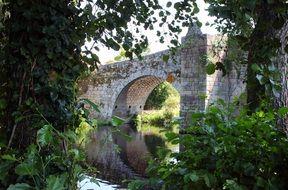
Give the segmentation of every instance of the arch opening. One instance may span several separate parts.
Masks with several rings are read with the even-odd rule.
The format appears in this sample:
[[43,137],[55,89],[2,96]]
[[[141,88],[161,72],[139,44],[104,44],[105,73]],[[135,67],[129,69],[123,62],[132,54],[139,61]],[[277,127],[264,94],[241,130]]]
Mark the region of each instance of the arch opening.
[[178,116],[180,111],[180,95],[178,91],[171,83],[166,81],[162,82],[152,90],[147,99],[144,106],[144,110],[150,112],[148,111],[156,110],[154,111],[160,110],[158,111],[162,110],[168,112],[173,112],[173,114]]
[[[154,88],[162,82],[164,81],[164,80],[158,77],[150,75],[140,77],[134,80],[124,87],[118,96],[114,104],[114,108],[112,114],[121,117],[126,117],[132,115],[141,113],[145,104],[147,98]],[[117,109],[115,108],[116,106],[117,104]]]
[[[157,86],[165,81],[164,79],[156,76],[150,75],[147,75],[137,78],[126,85],[121,91],[116,99],[112,113],[113,115],[125,118],[126,117],[137,114],[141,114],[145,108],[146,103],[147,99],[151,93]],[[178,91],[175,89],[174,87],[175,91]]]

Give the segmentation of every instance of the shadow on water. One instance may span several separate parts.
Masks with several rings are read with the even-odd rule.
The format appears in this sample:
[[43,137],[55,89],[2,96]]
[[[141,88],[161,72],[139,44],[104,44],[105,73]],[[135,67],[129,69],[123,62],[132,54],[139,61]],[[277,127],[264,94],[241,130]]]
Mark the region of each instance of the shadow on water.
[[[91,133],[90,138],[91,140],[87,143],[86,148],[88,159],[90,163],[97,167],[101,174],[101,178],[112,182],[120,184],[123,180],[130,179],[141,179],[145,178],[145,169],[147,168],[149,159],[150,159],[156,156],[158,146],[163,147],[165,146],[165,141],[161,135],[154,131],[158,130],[139,131],[134,127],[130,125],[126,124],[120,127],[120,132],[116,133],[113,133],[112,128],[108,126],[99,128],[98,130]],[[126,135],[128,135],[130,140],[127,139]]]

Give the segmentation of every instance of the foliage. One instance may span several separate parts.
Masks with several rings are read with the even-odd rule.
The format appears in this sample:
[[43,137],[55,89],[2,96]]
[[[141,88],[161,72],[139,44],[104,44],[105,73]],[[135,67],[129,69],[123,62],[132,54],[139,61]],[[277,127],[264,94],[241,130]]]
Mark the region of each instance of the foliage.
[[150,113],[145,113],[137,116],[136,123],[138,123],[138,125],[147,124],[154,126],[167,127],[169,127],[172,121],[174,116],[172,112],[169,112],[161,110],[162,111],[154,111]]
[[162,83],[153,90],[147,99],[145,106],[146,110],[148,108],[161,109],[159,110],[154,110],[152,111],[150,110],[142,114],[137,116],[136,123],[148,124],[157,126],[168,127],[172,124],[174,118],[179,116],[180,102],[180,98],[179,94],[173,86],[167,82],[163,82],[165,83]]
[[[214,73],[216,69],[229,71],[229,64],[234,63],[245,64],[247,68],[247,101],[249,109],[241,109],[239,113],[235,106],[227,106],[220,100],[218,104],[209,107],[205,113],[192,113],[192,125],[184,130],[182,135],[170,133],[166,135],[171,143],[180,143],[184,151],[177,153],[172,153],[168,150],[160,150],[159,154],[162,159],[155,160],[150,164],[148,173],[152,177],[144,184],[154,185],[155,189],[285,189],[287,184],[287,158],[288,154],[287,149],[288,143],[287,136],[278,125],[279,118],[287,117],[287,107],[283,107],[276,111],[272,105],[273,101],[282,102],[277,106],[287,106],[287,75],[281,73],[287,71],[287,59],[279,60],[277,56],[287,55],[287,33],[288,3],[284,0],[261,1],[263,0],[239,1],[205,0],[209,4],[209,12],[211,16],[215,16],[215,24],[220,32],[228,35],[228,51],[226,46],[222,47],[230,59],[214,64],[208,64],[206,67],[208,74]],[[144,186],[142,181],[136,181],[130,184],[130,189],[139,189]],[[285,27],[286,34],[278,37],[278,31]],[[229,51],[229,44],[237,48]],[[269,103],[261,105],[262,100],[268,101]],[[281,96],[285,98],[280,100]]]
[[[125,55],[126,53],[124,49],[122,48],[121,48],[118,55],[114,57],[114,60],[110,62],[112,62],[112,63],[116,61],[117,62],[127,60],[127,57]],[[142,51],[141,56],[144,56],[150,53],[150,48],[148,47],[146,48]]]
[[145,107],[151,109],[161,109],[164,104],[165,101],[168,97],[169,96],[168,87],[165,83],[161,83],[155,88],[153,90],[148,97],[146,103],[145,102]]
[[179,96],[177,92],[172,86],[172,85],[167,82],[162,82],[164,83],[160,83],[157,87],[155,87],[148,97],[146,103],[145,102],[145,107],[148,109],[155,109],[160,110],[165,104],[166,100],[168,100],[168,98],[172,96],[174,97]]
[[[82,127],[87,124],[93,125],[93,121],[87,119],[87,110],[77,103],[75,82],[80,78],[96,68],[99,61],[97,55],[93,53],[93,49],[98,50],[101,44],[118,51],[122,45],[126,56],[132,58],[134,54],[140,55],[143,49],[147,48],[148,42],[147,37],[139,32],[141,28],[152,31],[154,23],[168,27],[168,35],[173,36],[172,44],[178,45],[177,35],[181,30],[182,25],[186,26],[193,20],[192,16],[197,12],[197,5],[186,1],[174,3],[176,13],[173,23],[167,23],[167,17],[172,14],[159,5],[158,1],[145,0],[141,1],[134,0],[116,1],[89,0],[85,1],[71,0],[60,1],[56,0],[43,1],[39,0],[0,0],[0,69],[1,73],[0,80],[0,126],[1,134],[0,143],[1,147],[0,152],[2,156],[0,164],[1,178],[0,183],[2,187],[8,187],[12,189],[22,188],[49,189],[75,189],[77,181],[81,178],[80,174],[84,173],[82,163],[85,159],[77,144],[76,135],[82,129],[76,130],[78,126]],[[129,27],[130,23],[134,24],[137,36],[133,35]],[[86,41],[91,42],[93,39],[93,45],[89,47],[85,46]],[[87,100],[80,100],[86,104],[92,104]],[[164,34],[159,32],[159,37],[164,39]],[[162,19],[157,23],[156,14]],[[166,7],[170,7],[173,3],[169,3]]]
[[[158,152],[160,158],[151,162],[147,171],[150,176],[149,182],[136,181],[130,184],[130,189],[136,189],[145,184],[154,184],[159,189],[246,189],[285,189],[287,185],[288,169],[287,161],[288,155],[287,147],[288,143],[287,136],[275,126],[275,119],[278,113],[270,109],[270,105],[265,105],[256,112],[251,115],[247,114],[247,110],[243,109],[236,115],[238,107],[225,105],[222,100],[218,104],[210,106],[206,113],[196,113],[192,114],[192,125],[187,129],[185,134],[180,135],[173,133],[167,133],[166,136],[170,142],[176,144],[180,143],[183,149],[183,151],[177,153],[162,149]],[[287,109],[280,109],[279,114],[283,115],[287,114]]]
[[[284,48],[288,44],[283,44],[285,36],[278,36],[277,34],[282,27],[284,27],[288,17],[288,4],[286,0],[264,1],[260,0],[242,1],[232,1],[208,0],[205,2],[209,3],[209,7],[208,11],[211,16],[215,16],[215,24],[218,30],[225,34],[233,41],[237,43],[239,48],[247,54],[241,57],[242,63],[247,64],[247,76],[246,80],[247,84],[247,101],[249,104],[251,110],[255,110],[259,106],[261,99],[266,98],[272,102],[271,95],[279,99],[281,90],[281,80],[284,81],[283,85],[287,82],[285,77],[280,77],[281,68],[277,67],[285,67],[286,63],[277,63],[280,59],[276,60],[276,57],[279,56],[279,48],[284,45]],[[239,60],[239,57],[233,60]]]
[[[77,185],[76,181],[80,181],[84,179],[84,174],[93,169],[86,164],[86,156],[83,149],[79,148],[83,142],[85,131],[87,134],[87,125],[90,130],[94,124],[94,120],[83,119],[87,117],[87,110],[83,108],[79,105],[77,111],[81,119],[80,125],[73,132],[73,128],[63,131],[58,130],[39,113],[39,116],[43,118],[47,123],[38,129],[36,136],[36,143],[29,145],[23,155],[19,153],[20,151],[16,149],[12,149],[5,151],[5,153],[0,159],[0,170],[3,174],[0,179],[1,186],[9,186],[9,189],[77,189]],[[13,185],[12,183],[17,183]]]

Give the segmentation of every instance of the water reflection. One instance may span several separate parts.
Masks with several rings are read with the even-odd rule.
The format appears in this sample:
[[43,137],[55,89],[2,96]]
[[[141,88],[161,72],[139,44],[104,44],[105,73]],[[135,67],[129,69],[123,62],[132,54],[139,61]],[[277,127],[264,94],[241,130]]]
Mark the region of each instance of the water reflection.
[[114,143],[118,145],[120,149],[120,157],[126,165],[132,168],[133,170],[142,175],[145,175],[145,171],[148,165],[149,159],[156,156],[157,146],[165,147],[165,143],[164,139],[158,134],[156,134],[149,132],[138,131],[130,125],[125,125],[121,127],[121,131],[120,133],[129,135],[131,138],[129,141],[120,134],[113,134]]
[[157,157],[157,148],[160,147],[165,147],[165,142],[162,137],[152,134],[147,134],[144,136],[144,140],[149,152],[150,152],[153,157]]
[[[165,141],[162,134],[159,133],[160,129],[156,127],[147,127],[143,130],[137,131],[136,127],[127,124],[120,127],[120,132],[114,134],[111,127],[103,127],[99,129],[91,134],[90,141],[86,146],[87,153],[89,162],[97,167],[100,172],[102,178],[111,181],[120,183],[124,179],[143,179],[145,176],[145,171],[148,165],[149,158],[150,159],[157,156],[157,147],[162,147],[166,146]],[[130,141],[124,136],[126,135],[130,136]]]

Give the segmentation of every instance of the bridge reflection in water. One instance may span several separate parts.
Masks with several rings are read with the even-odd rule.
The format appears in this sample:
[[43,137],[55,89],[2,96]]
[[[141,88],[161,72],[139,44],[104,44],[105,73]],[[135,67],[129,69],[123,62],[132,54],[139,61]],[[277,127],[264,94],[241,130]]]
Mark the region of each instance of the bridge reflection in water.
[[[155,157],[157,152],[157,147],[162,147],[166,146],[164,138],[159,132],[161,128],[149,126],[143,127],[146,129],[138,132],[136,128],[126,124],[120,127],[120,132],[114,133],[112,127],[103,127],[99,129],[91,134],[91,141],[86,146],[89,162],[95,166],[101,172],[100,178],[107,180],[111,182],[120,184],[123,180],[130,179],[141,179],[145,178],[145,169],[147,168],[149,159]],[[176,144],[173,148],[175,150],[179,148]],[[129,141],[127,138],[129,135]]]

